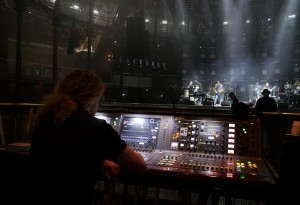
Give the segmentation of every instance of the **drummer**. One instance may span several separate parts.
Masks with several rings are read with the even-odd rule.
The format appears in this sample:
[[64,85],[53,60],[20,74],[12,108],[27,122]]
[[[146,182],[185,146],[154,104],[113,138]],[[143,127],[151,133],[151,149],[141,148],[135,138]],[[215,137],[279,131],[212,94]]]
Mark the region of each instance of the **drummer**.
[[192,94],[194,93],[194,86],[193,81],[190,81],[189,86],[188,84],[189,93]]
[[291,104],[292,100],[292,84],[288,82],[290,81],[286,81],[286,82],[283,87],[284,87],[284,101],[289,104]]
[[194,97],[194,103],[197,105],[201,105],[203,100],[203,96],[201,95],[203,91],[203,88],[202,83],[200,83],[195,80],[195,84],[194,81],[190,81],[190,82],[188,86],[189,91],[189,95]]

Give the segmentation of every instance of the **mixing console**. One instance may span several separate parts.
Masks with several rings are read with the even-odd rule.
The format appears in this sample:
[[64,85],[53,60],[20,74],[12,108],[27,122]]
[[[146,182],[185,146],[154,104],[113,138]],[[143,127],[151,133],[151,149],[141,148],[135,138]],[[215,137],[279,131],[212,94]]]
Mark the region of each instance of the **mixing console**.
[[168,113],[157,114],[157,112],[141,114],[135,110],[133,113],[129,112],[122,113],[112,112],[100,112],[95,116],[106,120],[120,135],[123,140],[133,149],[141,154],[147,163],[148,171],[141,176],[127,175],[120,180],[131,183],[137,183],[151,187],[169,188],[177,190],[188,190],[192,192],[199,192],[210,193],[219,190],[231,197],[254,200],[272,201],[277,190],[278,178],[277,174],[267,160],[263,157],[262,148],[262,135],[260,119],[254,116],[250,116],[246,118],[238,118],[231,115],[190,114],[187,110],[186,115],[179,113],[170,114]]
[[256,118],[243,119],[231,118],[224,118],[212,117],[214,118],[183,116],[132,114],[121,114],[97,113],[97,116],[107,120],[120,134],[121,138],[131,147],[142,155],[147,163],[150,170],[159,170],[173,172],[186,173],[195,175],[216,176],[221,176],[227,178],[238,178],[238,180],[245,180],[255,176],[257,181],[265,181],[269,182],[273,180],[269,175],[268,169],[261,157],[260,121]]

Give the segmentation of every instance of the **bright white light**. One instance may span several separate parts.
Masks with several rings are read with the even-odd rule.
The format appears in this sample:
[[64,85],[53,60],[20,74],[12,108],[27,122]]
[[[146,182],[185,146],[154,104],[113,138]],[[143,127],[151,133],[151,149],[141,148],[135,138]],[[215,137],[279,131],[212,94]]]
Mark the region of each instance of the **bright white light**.
[[51,3],[55,3],[57,1],[55,0],[50,0]]
[[290,15],[287,17],[292,18],[296,18],[296,15]]
[[93,13],[94,15],[98,15],[99,14],[98,10],[94,10]]
[[182,20],[181,25],[183,25],[184,27],[185,23],[184,20],[183,22]]
[[248,20],[246,22],[247,24],[251,22],[252,21]]
[[148,21],[149,23],[149,19],[145,19],[146,24]]
[[138,124],[143,124],[144,120],[143,118],[133,118],[133,123]]
[[268,18],[268,21],[271,21],[271,18]]
[[72,8],[75,10],[79,10],[79,6],[75,4],[72,6],[69,7]]
[[167,20],[163,20],[162,23],[163,24],[167,24],[168,23]]
[[225,21],[224,20],[223,25],[228,25],[228,23],[229,22]]

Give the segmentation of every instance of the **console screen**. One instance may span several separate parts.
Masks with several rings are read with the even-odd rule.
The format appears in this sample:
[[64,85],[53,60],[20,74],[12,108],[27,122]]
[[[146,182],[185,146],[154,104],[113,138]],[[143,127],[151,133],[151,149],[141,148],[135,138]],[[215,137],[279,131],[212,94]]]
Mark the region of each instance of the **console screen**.
[[154,118],[134,117],[124,117],[121,127],[120,135],[123,140],[130,146],[135,149],[143,150],[146,151],[150,151],[155,149],[158,136],[161,119],[159,118]]

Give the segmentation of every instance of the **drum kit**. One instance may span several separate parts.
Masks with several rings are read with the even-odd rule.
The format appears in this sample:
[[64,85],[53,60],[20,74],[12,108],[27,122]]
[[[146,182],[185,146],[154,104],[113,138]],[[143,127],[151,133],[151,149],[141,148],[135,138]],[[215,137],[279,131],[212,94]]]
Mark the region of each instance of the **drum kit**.
[[197,105],[201,105],[202,103],[203,98],[204,100],[205,94],[203,93],[203,89],[202,84],[196,81],[194,81],[198,84],[193,84],[191,80],[190,86],[183,88],[184,95],[183,96],[184,98],[188,98],[190,103]]

